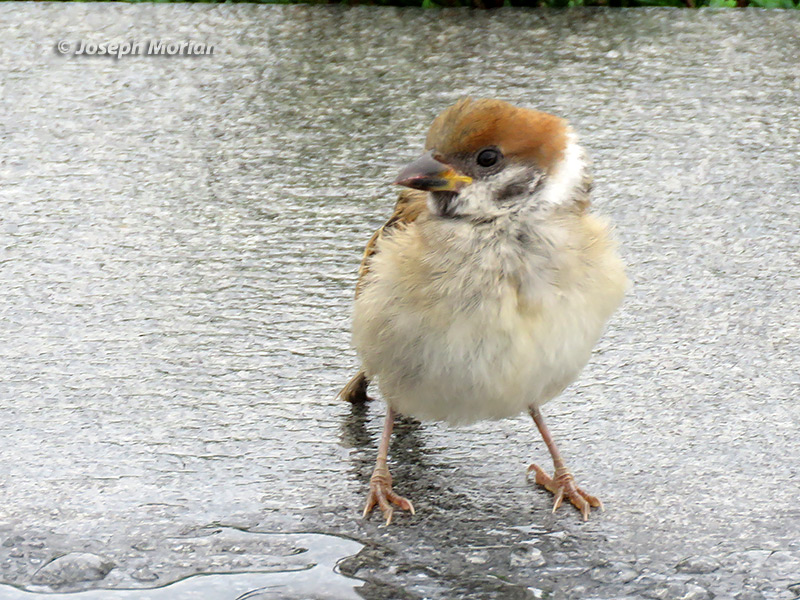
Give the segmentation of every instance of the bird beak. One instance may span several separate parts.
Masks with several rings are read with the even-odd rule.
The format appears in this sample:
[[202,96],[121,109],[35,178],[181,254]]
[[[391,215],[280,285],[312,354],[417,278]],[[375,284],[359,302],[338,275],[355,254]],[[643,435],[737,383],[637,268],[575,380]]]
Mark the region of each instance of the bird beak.
[[451,167],[433,158],[433,151],[429,151],[405,167],[400,173],[394,183],[402,186],[425,191],[458,191],[472,182],[472,178],[458,173]]

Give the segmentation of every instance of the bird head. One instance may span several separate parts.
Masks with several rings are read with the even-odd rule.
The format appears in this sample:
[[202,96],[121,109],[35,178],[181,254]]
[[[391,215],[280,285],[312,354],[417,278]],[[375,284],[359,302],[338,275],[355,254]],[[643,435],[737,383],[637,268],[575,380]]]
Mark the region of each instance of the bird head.
[[520,108],[499,100],[465,98],[443,111],[433,122],[428,133],[425,153],[400,172],[395,184],[430,192],[428,204],[432,214],[442,218],[465,219],[480,222],[491,221],[505,215],[512,215],[549,206],[584,202],[589,181],[584,154],[566,121],[558,117],[530,109]]

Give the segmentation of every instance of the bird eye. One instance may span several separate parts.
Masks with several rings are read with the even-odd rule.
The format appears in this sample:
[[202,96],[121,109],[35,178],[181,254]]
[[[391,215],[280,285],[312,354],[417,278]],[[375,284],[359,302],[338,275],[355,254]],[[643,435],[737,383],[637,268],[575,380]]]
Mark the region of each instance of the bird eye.
[[490,167],[496,164],[500,159],[502,155],[499,150],[492,148],[488,148],[483,150],[477,155],[476,160],[477,164],[482,167]]

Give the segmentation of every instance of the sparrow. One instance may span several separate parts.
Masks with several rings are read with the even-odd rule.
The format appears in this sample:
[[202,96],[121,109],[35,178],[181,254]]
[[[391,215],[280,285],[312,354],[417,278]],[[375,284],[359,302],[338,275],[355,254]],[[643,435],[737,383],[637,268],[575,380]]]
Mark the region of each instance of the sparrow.
[[403,187],[391,218],[369,239],[359,270],[353,314],[352,341],[363,366],[341,391],[339,397],[355,403],[367,400],[367,386],[375,380],[388,407],[363,517],[379,506],[388,526],[395,506],[414,514],[413,503],[394,492],[387,459],[395,415],[459,424],[512,417],[528,411],[553,458],[553,476],[535,464],[528,468],[536,483],[554,494],[553,513],[567,498],[587,519],[593,507],[603,508],[600,501],[577,486],[544,421],[540,407],[563,391],[578,375],[629,285],[608,221],[589,212],[591,179],[587,156],[570,125],[562,118],[498,100],[464,98],[442,112],[429,127],[424,154],[401,171],[395,183]]

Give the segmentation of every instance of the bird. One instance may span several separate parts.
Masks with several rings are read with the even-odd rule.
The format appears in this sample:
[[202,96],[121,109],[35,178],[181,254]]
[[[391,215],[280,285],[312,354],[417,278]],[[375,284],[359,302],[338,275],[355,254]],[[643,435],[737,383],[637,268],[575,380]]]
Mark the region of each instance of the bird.
[[430,125],[422,155],[402,169],[394,183],[403,187],[390,218],[370,237],[359,268],[352,318],[352,341],[362,365],[338,395],[349,402],[367,402],[368,386],[376,380],[387,409],[363,517],[379,506],[388,526],[396,508],[415,514],[413,503],[395,492],[387,460],[395,415],[458,425],[530,414],[552,456],[553,475],[533,463],[526,474],[535,474],[535,483],[552,493],[554,514],[566,498],[587,520],[593,507],[603,509],[600,500],[579,488],[557,447],[541,413],[541,406],[561,393],[580,374],[609,319],[621,303],[629,284],[609,220],[590,211],[592,180],[588,156],[568,122],[557,116],[497,99],[464,97],[444,110]]

